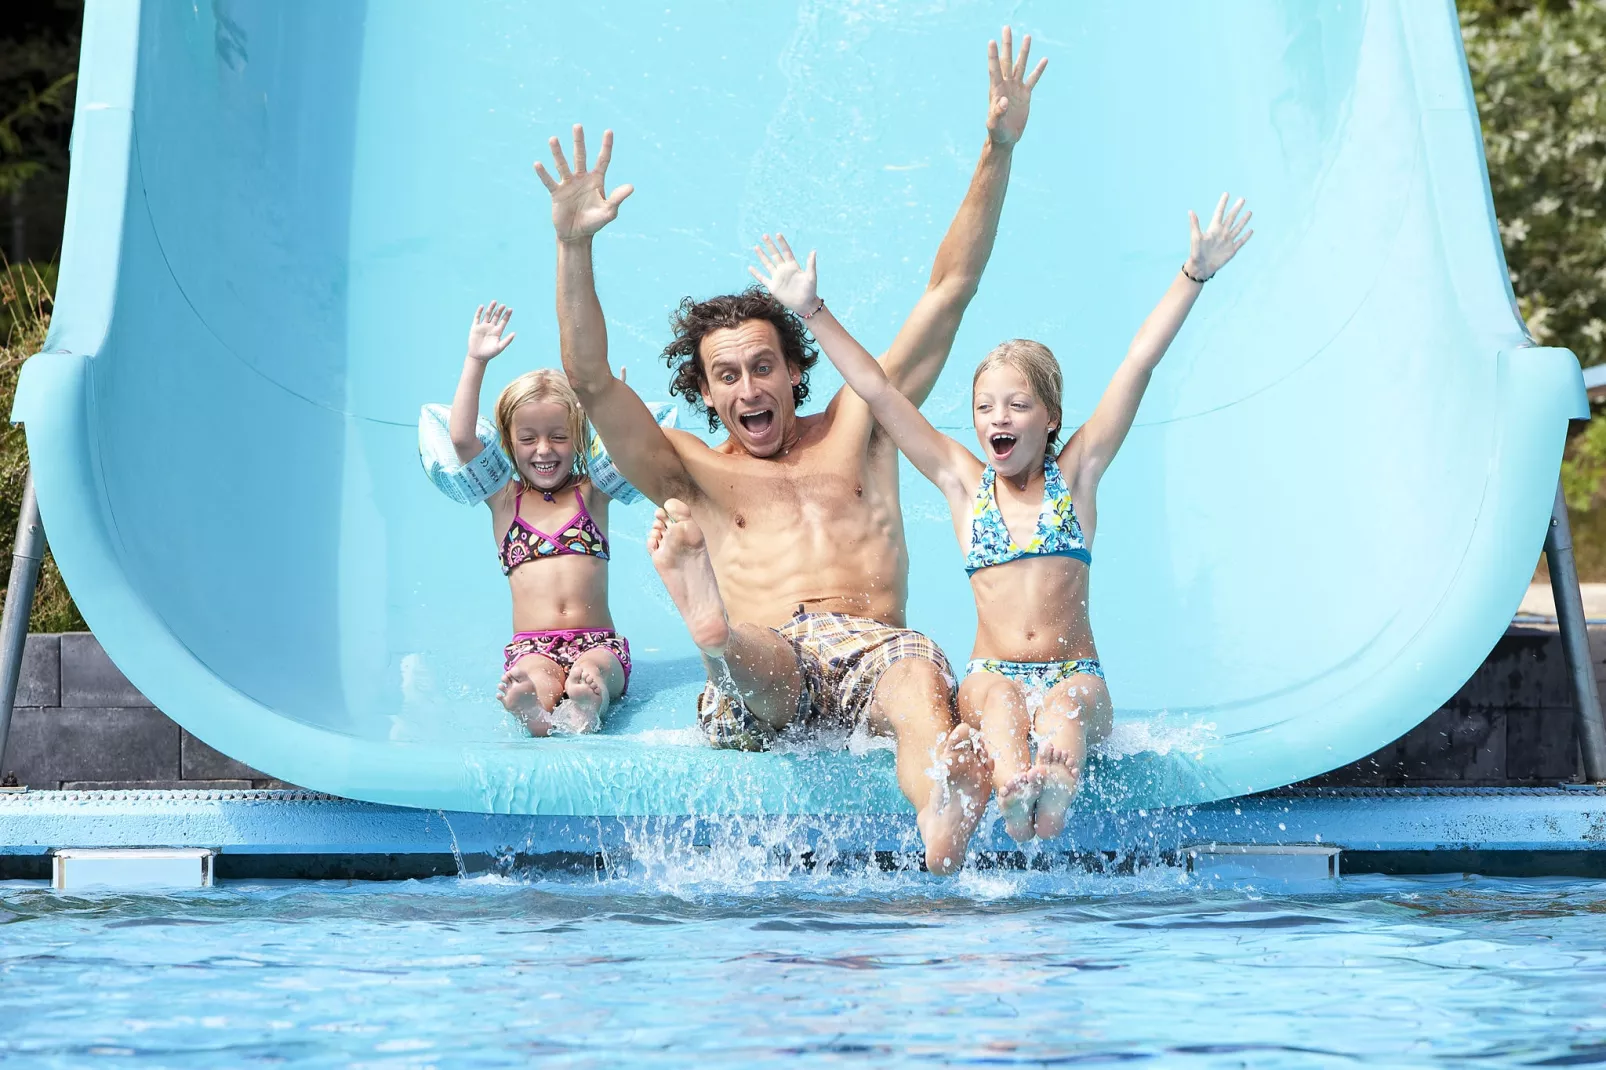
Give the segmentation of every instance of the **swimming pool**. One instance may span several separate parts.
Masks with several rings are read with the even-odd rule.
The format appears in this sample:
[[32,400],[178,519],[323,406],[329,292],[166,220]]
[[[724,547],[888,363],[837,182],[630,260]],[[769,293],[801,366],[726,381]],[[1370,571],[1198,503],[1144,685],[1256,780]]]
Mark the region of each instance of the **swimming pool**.
[[1118,875],[975,869],[947,882],[850,861],[817,875],[764,859],[692,854],[590,872],[376,884],[239,883],[181,896],[68,896],[18,882],[0,885],[0,1054],[36,1065],[466,1065],[821,1065],[826,1063],[1032,1065],[1133,1062],[1196,1066],[1461,1065],[1583,1065],[1606,1062],[1606,881],[1358,876],[1321,889],[1205,890],[1170,869]]

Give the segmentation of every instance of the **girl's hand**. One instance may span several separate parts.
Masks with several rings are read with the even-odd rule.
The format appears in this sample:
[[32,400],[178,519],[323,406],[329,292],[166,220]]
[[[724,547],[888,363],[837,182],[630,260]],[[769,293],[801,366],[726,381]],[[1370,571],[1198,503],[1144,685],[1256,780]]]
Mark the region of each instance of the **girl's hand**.
[[800,316],[811,315],[818,309],[816,258],[815,252],[810,251],[806,268],[799,264],[783,235],[777,234],[773,242],[767,233],[763,238],[764,247],[755,245],[754,249],[768,274],[761,273],[756,267],[749,266],[748,270],[766,289],[790,311]]
[[1006,25],[1002,30],[1002,52],[997,41],[990,41],[988,48],[989,90],[988,134],[991,141],[1001,145],[1012,145],[1020,140],[1029,114],[1032,91],[1043,73],[1047,60],[1043,59],[1028,73],[1026,69],[1031,45],[1031,35],[1024,37],[1019,55],[1013,55],[1011,28]]
[[490,305],[477,308],[469,336],[467,357],[485,364],[505,350],[516,337],[516,331],[503,335],[512,314],[511,308],[500,305],[493,301]]
[[1241,198],[1233,205],[1230,213],[1226,212],[1229,193],[1223,193],[1207,227],[1202,233],[1197,215],[1190,209],[1191,245],[1186,267],[1188,274],[1199,280],[1208,279],[1233,258],[1237,251],[1252,237],[1253,231],[1244,229],[1252,217],[1252,212],[1244,212],[1240,219],[1239,214],[1246,202]]

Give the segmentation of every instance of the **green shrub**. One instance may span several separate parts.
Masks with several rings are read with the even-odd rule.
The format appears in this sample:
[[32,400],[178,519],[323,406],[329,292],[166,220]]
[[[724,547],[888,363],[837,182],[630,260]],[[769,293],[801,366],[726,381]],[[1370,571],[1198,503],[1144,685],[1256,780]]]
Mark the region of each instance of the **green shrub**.
[[1481,118],[1494,200],[1513,286],[1528,329],[1538,343],[1572,348],[1585,366],[1606,362],[1606,89],[1606,0],[1578,0],[1574,3],[1502,3],[1482,0],[1462,5],[1463,36]]
[[[1606,91],[1606,0],[1459,0],[1463,38],[1482,125],[1492,191],[1514,292],[1530,333],[1539,344],[1569,347],[1585,366],[1606,363]],[[1560,476],[1571,512],[1578,568],[1584,580],[1606,580],[1606,413],[1596,407],[1589,422],[1570,437]]]
[[[4,346],[0,346],[0,404],[9,415],[22,363],[42,347],[49,326],[55,266],[5,265],[0,272],[0,305],[6,330]],[[8,587],[11,559],[28,461],[23,429],[7,424],[0,436],[0,565],[0,582]],[[30,630],[54,632],[87,629],[65,585],[52,556],[46,552],[30,619]]]

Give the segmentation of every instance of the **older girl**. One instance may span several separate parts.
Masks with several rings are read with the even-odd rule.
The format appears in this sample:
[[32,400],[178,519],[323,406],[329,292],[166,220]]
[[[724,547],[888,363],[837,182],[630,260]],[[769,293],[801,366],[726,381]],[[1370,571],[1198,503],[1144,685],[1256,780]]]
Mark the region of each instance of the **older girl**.
[[1149,379],[1206,283],[1251,237],[1241,198],[1228,213],[1225,193],[1205,230],[1191,211],[1191,251],[1158,305],[1143,323],[1093,415],[1062,445],[1061,369],[1047,346],[1024,339],[1006,342],[984,357],[973,378],[973,423],[983,459],[930,425],[818,297],[814,253],[801,267],[782,236],[755,249],[768,275],[749,269],[787,307],[805,319],[820,346],[909,460],[945,494],[976,602],[979,628],[959,696],[960,715],[986,742],[1005,828],[1016,841],[1059,836],[1085,769],[1087,746],[1108,734],[1114,713],[1091,631],[1087,602],[1098,483],[1130,429]]

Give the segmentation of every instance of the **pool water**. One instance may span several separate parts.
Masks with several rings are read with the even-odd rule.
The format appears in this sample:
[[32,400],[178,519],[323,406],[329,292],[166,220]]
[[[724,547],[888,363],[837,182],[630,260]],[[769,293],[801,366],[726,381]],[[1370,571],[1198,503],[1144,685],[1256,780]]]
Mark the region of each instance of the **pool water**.
[[399,883],[256,883],[172,896],[59,894],[32,883],[0,884],[0,1058],[28,1065],[295,1066],[727,1066],[871,1064],[1030,1066],[1129,1062],[1206,1067],[1586,1065],[1606,1062],[1606,881],[1356,877],[1314,888],[1205,889],[1169,869],[1119,876],[1021,870],[969,871],[950,881],[844,862],[822,876],[790,869],[779,876],[727,862],[604,873],[451,878]]

